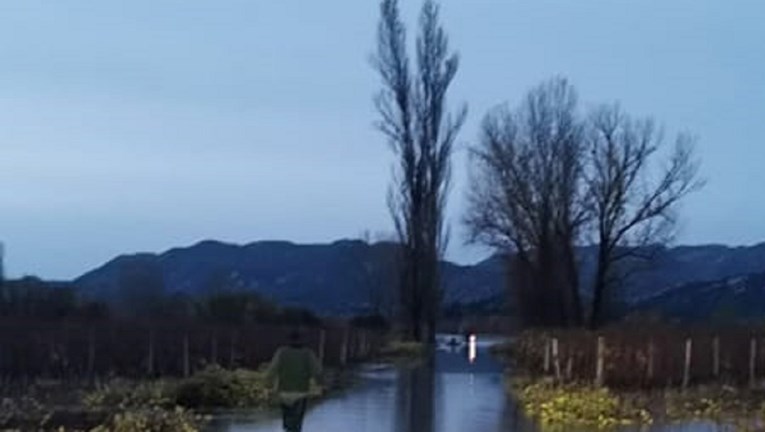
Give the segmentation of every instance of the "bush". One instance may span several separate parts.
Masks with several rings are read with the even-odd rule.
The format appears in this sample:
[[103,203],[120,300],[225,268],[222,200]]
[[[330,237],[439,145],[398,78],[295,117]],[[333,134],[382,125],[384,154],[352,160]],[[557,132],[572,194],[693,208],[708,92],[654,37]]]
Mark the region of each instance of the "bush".
[[115,381],[86,395],[83,400],[84,404],[89,407],[129,409],[160,408],[172,408],[178,406],[186,408],[223,408],[256,407],[266,405],[271,400],[271,392],[266,383],[263,372],[239,369],[232,371],[226,370],[218,366],[210,366],[190,377],[175,381],[166,380],[143,382],[136,384],[124,381]]
[[566,427],[584,427],[594,429],[610,429],[619,426],[634,424],[652,424],[653,418],[647,410],[635,406],[604,388],[598,388],[570,386],[555,386],[548,382],[538,382],[530,384],[515,383],[516,393],[527,415],[536,419],[541,423],[543,429]]
[[175,390],[175,401],[178,405],[189,408],[228,408],[261,406],[269,402],[271,398],[271,392],[266,382],[264,373],[246,370],[238,370],[230,371],[217,366],[210,366],[191,377],[180,381]]
[[426,349],[423,343],[408,341],[391,341],[379,351],[380,356],[384,358],[403,358],[420,357],[425,354]]
[[187,411],[180,408],[173,410],[166,410],[155,408],[150,410],[144,411],[127,412],[116,414],[107,422],[91,430],[91,432],[144,432],[148,431],[157,432],[197,432],[199,428],[200,419]]
[[135,383],[119,380],[115,380],[100,388],[85,395],[83,399],[85,406],[93,408],[98,407],[118,408],[122,409],[133,408],[143,408],[158,407],[171,408],[175,406],[174,388],[171,384],[164,380]]

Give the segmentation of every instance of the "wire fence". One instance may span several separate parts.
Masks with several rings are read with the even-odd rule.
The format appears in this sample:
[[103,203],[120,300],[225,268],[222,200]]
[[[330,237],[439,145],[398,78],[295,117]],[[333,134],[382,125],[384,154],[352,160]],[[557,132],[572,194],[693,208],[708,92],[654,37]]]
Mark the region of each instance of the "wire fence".
[[756,386],[765,378],[765,327],[700,328],[642,327],[638,328],[619,328],[595,332],[572,330],[524,332],[516,341],[514,358],[523,369],[533,374],[550,376],[561,382],[572,381],[585,382],[616,387],[632,387],[687,386],[697,384],[715,382],[730,384]]
[[[164,376],[187,376],[210,364],[217,364],[229,368],[256,368],[270,359],[277,348],[285,343],[291,327],[259,324],[232,326],[220,326],[192,323],[128,322],[27,322],[15,321],[0,321],[0,379],[4,382],[39,378],[70,379],[120,377],[138,378]],[[378,332],[344,325],[304,328],[303,335],[306,345],[314,350],[324,363],[331,366],[340,366],[372,357],[384,336]]]

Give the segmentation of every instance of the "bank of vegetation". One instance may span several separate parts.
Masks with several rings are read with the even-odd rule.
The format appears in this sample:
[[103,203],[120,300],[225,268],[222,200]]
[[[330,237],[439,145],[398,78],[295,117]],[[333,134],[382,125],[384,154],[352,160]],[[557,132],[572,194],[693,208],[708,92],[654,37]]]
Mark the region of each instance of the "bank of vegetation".
[[698,328],[682,328],[663,326],[622,327],[593,332],[581,330],[531,331],[520,334],[512,343],[495,348],[494,353],[509,362],[511,372],[507,377],[507,389],[520,403],[528,415],[548,429],[578,426],[593,429],[611,429],[627,425],[703,420],[734,426],[746,430],[765,420],[765,332],[755,327]]
[[[0,427],[4,429],[45,430],[55,430],[62,428],[74,430],[117,431],[136,431],[155,430],[172,432],[193,431],[203,426],[215,414],[231,410],[272,408],[277,406],[278,401],[271,385],[267,382],[263,367],[257,370],[243,369],[228,370],[216,365],[211,365],[186,378],[167,377],[150,380],[134,380],[115,378],[102,383],[75,385],[70,383],[37,381],[16,397],[6,397],[1,408]],[[351,375],[336,369],[326,369],[324,378],[325,388],[312,386],[312,397],[319,398],[326,394],[343,389],[350,383]]]

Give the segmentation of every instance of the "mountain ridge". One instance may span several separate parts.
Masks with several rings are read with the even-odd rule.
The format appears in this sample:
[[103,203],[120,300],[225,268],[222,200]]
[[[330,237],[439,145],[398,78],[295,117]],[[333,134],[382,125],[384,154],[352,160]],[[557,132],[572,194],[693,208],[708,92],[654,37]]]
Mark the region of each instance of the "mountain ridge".
[[[342,239],[329,243],[315,243],[303,244],[280,240],[254,241],[242,245],[214,240],[203,240],[188,246],[171,248],[163,252],[120,255],[75,279],[75,283],[88,298],[108,299],[130,284],[143,288],[149,284],[164,292],[198,295],[223,289],[237,289],[252,290],[283,305],[305,307],[321,313],[346,315],[371,311],[392,300],[384,288],[395,285],[394,243],[384,242],[371,244],[356,239]],[[623,297],[628,304],[635,304],[693,282],[707,282],[765,271],[765,242],[750,246],[700,245],[684,245],[671,248],[655,248],[652,262],[642,262],[643,269],[624,287]],[[441,261],[444,305],[504,302],[506,268],[502,255],[492,255],[472,265]],[[578,249],[583,286],[588,286],[594,267],[595,248],[591,246]]]

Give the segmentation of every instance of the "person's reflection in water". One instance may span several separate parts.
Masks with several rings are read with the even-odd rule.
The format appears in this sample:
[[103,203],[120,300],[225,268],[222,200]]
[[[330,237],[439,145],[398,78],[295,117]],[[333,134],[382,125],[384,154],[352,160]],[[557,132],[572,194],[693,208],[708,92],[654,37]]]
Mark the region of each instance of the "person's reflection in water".
[[434,407],[435,377],[434,358],[430,354],[424,364],[413,367],[404,367],[399,370],[396,391],[396,419],[393,432],[434,432]]

